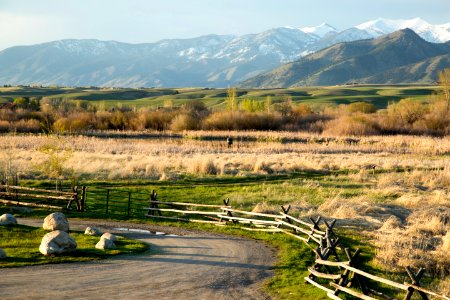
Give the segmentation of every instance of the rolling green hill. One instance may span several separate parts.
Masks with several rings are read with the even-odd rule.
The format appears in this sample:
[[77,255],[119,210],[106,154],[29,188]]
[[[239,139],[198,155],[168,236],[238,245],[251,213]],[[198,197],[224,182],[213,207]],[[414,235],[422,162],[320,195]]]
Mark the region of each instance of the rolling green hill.
[[[70,101],[83,100],[95,105],[102,105],[108,108],[118,105],[136,107],[146,107],[155,108],[170,105],[178,106],[196,100],[203,102],[209,109],[220,110],[225,108],[227,89],[186,88],[178,89],[105,89],[81,88],[50,88],[28,87],[7,87],[0,89],[0,103],[12,101],[17,97],[45,97]],[[379,108],[385,108],[389,102],[409,97],[419,100],[425,100],[439,89],[435,86],[421,85],[412,86],[402,85],[358,85],[352,86],[307,87],[283,89],[238,89],[238,101],[249,99],[264,102],[269,95],[274,103],[284,101],[289,97],[295,103],[304,103],[313,105],[326,105],[347,104],[352,102],[363,101],[374,103]]]

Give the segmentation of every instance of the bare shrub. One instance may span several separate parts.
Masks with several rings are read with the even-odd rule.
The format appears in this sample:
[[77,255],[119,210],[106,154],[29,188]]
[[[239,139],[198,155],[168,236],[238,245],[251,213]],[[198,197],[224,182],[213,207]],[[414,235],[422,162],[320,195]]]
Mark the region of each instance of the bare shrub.
[[325,127],[324,135],[336,135],[340,136],[347,135],[358,136],[371,135],[375,135],[379,133],[379,130],[376,123],[371,120],[367,117],[362,115],[356,116],[345,116],[328,122]]
[[175,117],[170,124],[170,129],[173,131],[194,130],[198,129],[200,125],[199,119],[189,114],[180,114]]
[[281,118],[275,114],[263,113],[262,112],[256,113],[242,112],[227,111],[223,112],[217,112],[212,114],[206,118],[203,122],[203,128],[207,130],[275,130],[280,128],[281,124]]

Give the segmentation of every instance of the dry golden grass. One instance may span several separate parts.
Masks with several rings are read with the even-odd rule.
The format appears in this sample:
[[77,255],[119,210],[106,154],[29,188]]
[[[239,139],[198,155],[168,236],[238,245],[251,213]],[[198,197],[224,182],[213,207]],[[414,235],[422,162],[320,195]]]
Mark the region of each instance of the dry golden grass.
[[[38,150],[49,143],[57,143],[62,148],[73,153],[66,164],[67,168],[86,178],[111,179],[136,178],[158,178],[164,174],[172,176],[178,174],[229,174],[233,175],[287,173],[304,170],[339,170],[343,169],[360,170],[355,176],[355,180],[363,182],[371,179],[372,173],[371,167],[388,170],[399,168],[437,170],[445,168],[441,173],[420,173],[410,178],[424,179],[422,184],[432,187],[447,187],[450,181],[448,161],[444,154],[450,153],[450,143],[448,139],[439,139],[427,137],[383,137],[361,138],[358,143],[348,142],[346,138],[325,139],[321,137],[290,133],[253,133],[227,133],[207,132],[203,135],[223,140],[216,141],[204,141],[192,139],[138,139],[83,137],[51,137],[31,135],[25,136],[0,136],[0,158],[2,162],[11,161],[22,177],[32,177],[39,176],[34,167],[45,159],[45,155]],[[229,134],[236,140],[232,148],[227,147],[225,139]],[[240,142],[246,135],[264,141]],[[302,140],[295,143],[279,143],[283,138]],[[190,137],[194,133],[185,133]],[[204,164],[207,160],[209,168]],[[385,181],[391,182],[390,178]]]
[[431,273],[442,278],[450,275],[450,206],[427,206],[423,205],[423,208],[414,211],[407,217],[405,226],[397,225],[389,218],[378,231],[376,259],[383,264],[395,269],[403,269],[407,266],[419,268],[420,267],[426,268],[427,272]]

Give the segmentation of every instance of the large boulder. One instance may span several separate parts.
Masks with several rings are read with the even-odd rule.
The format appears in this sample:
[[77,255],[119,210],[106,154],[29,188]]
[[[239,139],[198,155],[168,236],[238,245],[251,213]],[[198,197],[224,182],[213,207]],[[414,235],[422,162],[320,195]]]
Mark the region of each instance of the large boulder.
[[96,244],[95,248],[103,250],[108,249],[115,249],[116,247],[115,243],[112,240],[104,238],[101,238],[99,242]]
[[117,241],[117,237],[113,234],[109,233],[104,233],[101,237],[101,239],[107,239],[112,241],[113,242]]
[[7,256],[4,250],[2,249],[0,249],[0,259],[8,258],[7,257]]
[[40,245],[39,250],[42,254],[47,255],[55,254],[56,255],[75,251],[77,247],[77,243],[66,231],[57,230],[46,234],[43,238]]
[[13,225],[17,224],[17,222],[14,216],[10,214],[7,213],[0,216],[0,225]]
[[94,227],[88,227],[86,228],[84,233],[87,235],[95,236],[99,236],[103,234],[101,232],[98,228]]
[[59,212],[56,212],[49,215],[44,219],[43,228],[43,229],[52,231],[57,230],[68,232],[69,230],[69,224],[67,219],[64,214]]

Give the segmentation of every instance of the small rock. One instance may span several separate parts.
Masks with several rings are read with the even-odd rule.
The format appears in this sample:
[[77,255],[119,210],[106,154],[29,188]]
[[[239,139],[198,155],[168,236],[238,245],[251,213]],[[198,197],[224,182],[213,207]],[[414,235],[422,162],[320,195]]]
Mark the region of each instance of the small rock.
[[117,237],[113,234],[109,233],[104,233],[101,237],[101,239],[107,239],[112,241],[113,242],[117,241]]
[[95,248],[103,250],[108,249],[115,249],[116,247],[116,246],[112,240],[104,238],[101,238],[99,242],[96,244]]
[[59,212],[56,212],[49,215],[44,219],[43,228],[43,229],[48,230],[54,231],[55,230],[59,230],[67,232],[69,231],[69,224],[67,219],[64,214]]
[[6,252],[2,249],[0,249],[0,259],[8,258],[7,257]]
[[98,228],[94,227],[87,227],[84,233],[87,235],[95,236],[99,236],[103,234],[101,232]]
[[77,247],[77,243],[66,231],[57,230],[46,234],[43,238],[40,245],[39,250],[42,254],[46,255],[55,254],[60,254],[75,251]]
[[17,222],[14,216],[10,214],[7,213],[0,216],[0,225],[16,225],[17,223]]

